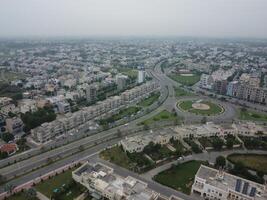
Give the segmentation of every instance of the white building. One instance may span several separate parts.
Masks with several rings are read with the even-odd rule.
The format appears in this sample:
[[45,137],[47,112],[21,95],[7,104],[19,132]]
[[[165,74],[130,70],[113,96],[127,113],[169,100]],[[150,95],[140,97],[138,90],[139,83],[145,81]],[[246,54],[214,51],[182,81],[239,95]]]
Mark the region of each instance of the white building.
[[212,76],[207,74],[202,74],[200,80],[199,85],[201,88],[208,89],[212,89],[214,82],[214,80]]
[[87,162],[73,172],[72,171],[72,176],[75,181],[81,184],[87,188],[94,199],[102,199],[102,197],[111,200],[155,200],[159,197],[158,193],[148,188],[147,184],[141,181],[130,176],[125,178],[115,174],[113,169],[101,163],[91,164]]
[[196,173],[194,182],[191,189],[191,193],[199,196],[209,200],[267,200],[267,192],[265,186],[245,179],[223,172],[225,171],[218,170],[202,165],[201,165],[197,173]]
[[139,84],[144,82],[145,80],[146,72],[143,70],[139,70],[138,73],[138,82]]

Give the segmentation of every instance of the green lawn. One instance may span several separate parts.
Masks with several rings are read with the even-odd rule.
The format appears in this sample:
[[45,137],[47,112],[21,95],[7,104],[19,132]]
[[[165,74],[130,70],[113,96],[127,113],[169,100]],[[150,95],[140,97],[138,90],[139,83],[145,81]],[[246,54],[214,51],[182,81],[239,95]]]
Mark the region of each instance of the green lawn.
[[198,140],[204,148],[208,147],[212,147],[212,144],[209,138],[203,137],[199,138]]
[[177,119],[178,120],[182,120],[180,119],[182,118],[178,117],[172,113],[168,112],[170,111],[164,110],[154,116],[140,123],[143,125],[148,125],[161,121],[173,121]]
[[65,200],[72,200],[77,197],[83,192],[86,190],[84,187],[73,181],[72,176],[72,171],[76,168],[72,168],[74,169],[69,170],[51,178],[40,183],[35,186],[36,190],[42,193],[48,197],[49,198],[53,193],[55,189],[59,189],[60,190],[67,186],[69,184],[71,184],[71,187],[65,190],[67,191],[65,193],[64,191],[60,197]]
[[192,86],[197,83],[200,79],[200,75],[196,74],[193,74],[193,76],[188,76],[178,75],[172,74],[168,76],[175,81],[187,86]]
[[[25,192],[22,192],[15,194],[9,197],[8,200],[27,200],[27,194],[26,196]],[[33,200],[38,200],[37,196],[35,199],[30,199]]]
[[262,114],[254,111],[245,110],[239,109],[238,116],[239,119],[244,120],[262,121],[267,121],[267,116],[266,114]]
[[218,114],[224,111],[222,107],[218,105],[208,101],[202,102],[200,103],[207,104],[210,108],[207,110],[202,110],[193,108],[192,105],[195,102],[193,101],[189,100],[187,101],[183,101],[179,103],[178,107],[179,107],[184,110],[193,113],[203,115],[213,115]]
[[193,185],[194,177],[195,175],[200,166],[200,165],[204,163],[200,161],[190,161],[178,165],[171,168],[158,174],[154,178],[155,181],[172,188],[187,194],[190,194],[192,183]]
[[116,146],[109,149],[105,150],[100,153],[100,157],[104,159],[105,160],[111,161],[113,163],[122,167],[127,168],[125,169],[130,169],[131,161],[128,157],[126,153],[123,151],[121,147],[117,146]]
[[179,87],[176,87],[175,89],[175,93],[176,97],[185,96],[194,96],[194,94],[190,92],[188,92],[183,89]]
[[229,161],[235,164],[238,162],[242,162],[246,168],[252,169],[253,170],[262,172],[266,174],[267,174],[267,154],[263,155],[257,154],[232,154],[227,157],[227,158]]
[[155,92],[157,93],[154,93],[147,98],[143,100],[137,104],[138,106],[147,107],[151,105],[155,102],[157,101],[160,96],[160,92]]

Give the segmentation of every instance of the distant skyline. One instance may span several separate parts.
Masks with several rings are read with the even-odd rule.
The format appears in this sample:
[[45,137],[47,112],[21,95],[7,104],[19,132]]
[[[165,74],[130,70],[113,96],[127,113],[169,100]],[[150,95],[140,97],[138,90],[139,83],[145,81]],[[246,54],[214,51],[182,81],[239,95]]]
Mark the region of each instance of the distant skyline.
[[0,37],[106,37],[132,36],[139,37],[194,37],[237,38],[241,37],[246,38],[267,38],[267,28],[266,24],[267,14],[267,0],[0,0]]

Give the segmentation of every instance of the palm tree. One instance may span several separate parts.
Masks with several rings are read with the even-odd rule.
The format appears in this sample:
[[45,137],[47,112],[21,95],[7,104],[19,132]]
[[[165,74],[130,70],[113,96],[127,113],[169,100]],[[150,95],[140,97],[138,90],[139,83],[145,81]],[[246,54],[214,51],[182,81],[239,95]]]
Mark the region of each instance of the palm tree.
[[4,191],[8,193],[8,194],[12,194],[13,190],[14,190],[15,186],[11,184],[6,184],[4,187]]

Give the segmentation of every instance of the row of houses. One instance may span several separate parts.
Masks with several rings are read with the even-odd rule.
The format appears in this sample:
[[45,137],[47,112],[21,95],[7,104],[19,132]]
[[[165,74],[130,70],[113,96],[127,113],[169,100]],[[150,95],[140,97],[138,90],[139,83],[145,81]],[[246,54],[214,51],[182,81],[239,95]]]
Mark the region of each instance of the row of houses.
[[33,139],[37,142],[42,143],[46,142],[53,138],[63,134],[64,133],[89,121],[95,118],[105,114],[111,111],[115,111],[125,105],[127,105],[133,101],[138,101],[145,97],[159,88],[158,84],[154,82],[150,82],[130,90],[126,91],[119,96],[114,96],[107,99],[101,102],[98,102],[95,106],[86,107],[81,110],[74,113],[68,113],[63,117],[55,120],[49,123],[45,123],[40,126],[36,128],[31,130],[31,134]]
[[211,122],[207,122],[206,124],[202,125],[185,125],[179,126],[172,128],[168,128],[156,131],[149,134],[139,135],[131,137],[127,137],[119,142],[121,146],[122,146],[124,150],[131,153],[136,152],[142,152],[147,145],[151,142],[163,145],[169,143],[171,138],[175,140],[186,138],[192,138],[209,137],[214,136],[223,137],[227,135],[237,135],[252,136],[256,136],[260,132],[267,135],[267,128],[250,122],[227,125],[218,125]]
[[114,174],[114,169],[107,166],[101,163],[90,163],[86,162],[79,168],[72,172],[72,178],[77,182],[81,184],[87,188],[91,196],[95,199],[103,199],[103,198],[111,200],[127,200],[125,199],[134,200],[183,200],[175,196],[167,197],[162,197],[159,192],[157,192],[149,188],[147,183],[144,182],[131,176],[123,177],[115,173]]

